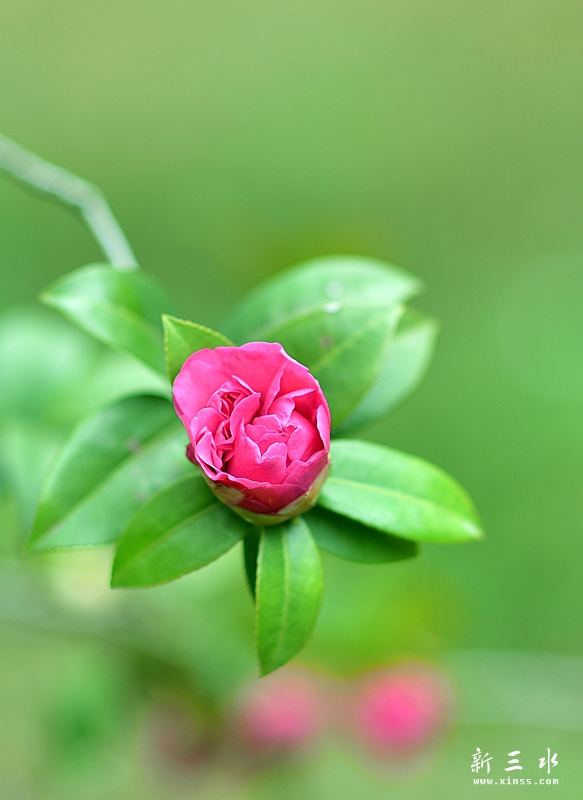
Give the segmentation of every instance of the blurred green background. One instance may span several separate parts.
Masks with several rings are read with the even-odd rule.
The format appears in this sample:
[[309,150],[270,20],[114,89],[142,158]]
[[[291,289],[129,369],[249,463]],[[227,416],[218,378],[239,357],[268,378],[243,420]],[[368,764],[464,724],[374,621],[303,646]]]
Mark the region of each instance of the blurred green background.
[[[514,0],[483,2],[412,0],[313,0],[306,2],[166,0],[78,2],[67,0],[0,0],[0,129],[14,139],[102,187],[143,265],[169,287],[177,314],[220,329],[221,321],[245,290],[280,269],[317,254],[352,253],[384,258],[422,277],[429,289],[416,304],[442,321],[434,364],[417,394],[365,435],[436,462],[467,486],[483,517],[488,539],[477,545],[425,548],[420,559],[393,566],[361,567],[326,559],[327,592],[321,619],[302,661],[335,676],[348,676],[404,655],[429,659],[449,671],[459,690],[459,720],[449,738],[415,767],[372,769],[342,741],[326,741],[303,762],[267,766],[249,775],[222,763],[209,775],[152,768],[144,740],[151,700],[194,684],[200,705],[224,703],[253,672],[251,604],[246,597],[237,553],[170,587],[120,596],[107,590],[108,552],[94,551],[23,560],[18,542],[32,512],[42,472],[65,431],[86,412],[153,379],[146,371],[106,354],[48,311],[34,311],[37,293],[60,274],[101,257],[79,221],[6,180],[0,180],[0,401],[3,478],[0,604],[0,797],[5,798],[309,798],[473,797],[471,756],[478,745],[505,764],[508,751],[520,748],[533,765],[549,746],[559,753],[557,797],[576,798],[583,794],[582,502],[583,444],[583,5],[573,0]],[[29,353],[41,381],[61,380],[49,403],[34,402],[39,383],[28,384],[29,408],[12,392],[10,376]]]

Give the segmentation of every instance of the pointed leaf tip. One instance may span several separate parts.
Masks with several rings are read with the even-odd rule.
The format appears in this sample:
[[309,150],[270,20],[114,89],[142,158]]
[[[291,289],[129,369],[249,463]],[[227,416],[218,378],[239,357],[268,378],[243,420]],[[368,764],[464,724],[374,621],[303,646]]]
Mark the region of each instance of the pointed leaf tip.
[[378,444],[355,440],[334,440],[331,445],[331,472],[320,493],[318,503],[323,507],[381,531],[414,541],[444,543],[479,539],[482,535],[481,526],[473,503],[461,486],[441,469],[423,460]]
[[164,330],[166,365],[169,378],[172,384],[187,358],[195,352],[205,348],[214,348],[220,346],[232,346],[232,342],[228,338],[213,330],[193,322],[183,320],[164,314],[162,318]]
[[321,601],[323,586],[322,566],[318,549],[303,518],[298,517],[288,522],[262,531],[259,549],[256,589],[256,642],[262,676],[267,675],[290,660],[305,644],[315,624]]

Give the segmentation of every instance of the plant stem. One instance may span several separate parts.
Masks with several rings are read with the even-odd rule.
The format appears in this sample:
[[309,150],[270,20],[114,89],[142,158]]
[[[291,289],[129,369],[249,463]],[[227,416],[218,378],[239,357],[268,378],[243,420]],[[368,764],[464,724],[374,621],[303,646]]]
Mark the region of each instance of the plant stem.
[[0,134],[0,169],[46,195],[76,209],[82,216],[112,266],[120,270],[132,270],[138,268],[136,258],[128,241],[101,191],[94,185],[71,172],[40,157]]

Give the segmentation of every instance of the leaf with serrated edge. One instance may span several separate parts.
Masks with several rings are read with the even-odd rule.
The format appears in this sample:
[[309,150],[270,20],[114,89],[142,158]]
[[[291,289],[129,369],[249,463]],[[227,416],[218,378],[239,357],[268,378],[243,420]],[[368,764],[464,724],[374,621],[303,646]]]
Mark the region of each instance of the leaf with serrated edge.
[[107,345],[135,356],[159,372],[165,373],[165,365],[161,319],[162,312],[168,311],[168,301],[157,283],[143,271],[119,271],[106,264],[92,264],[76,270],[61,277],[41,294],[41,301],[59,310],[84,330]]
[[453,542],[480,538],[482,533],[476,512],[470,499],[456,481],[436,466],[420,459],[378,444],[354,440],[334,440],[331,445],[331,470],[318,498],[318,503],[328,509],[382,531],[404,538],[422,542]]
[[340,305],[373,306],[390,306],[403,303],[424,290],[422,282],[406,271],[380,260],[356,256],[328,256],[307,261],[293,267],[260,284],[243,299],[225,325],[225,333],[238,344],[249,341],[272,340],[273,331],[287,325],[315,311]]
[[83,422],[76,428],[57,456],[48,474],[43,488],[29,545],[34,550],[100,544],[115,541],[137,508],[167,484],[194,471],[194,467],[185,457],[186,438],[183,427],[177,420],[171,404],[163,398],[152,396],[138,396],[124,399],[107,407]]
[[335,429],[335,436],[365,425],[386,414],[410,395],[417,387],[423,378],[430,362],[438,332],[438,322],[409,308],[399,323],[395,336],[388,349],[379,375],[374,384],[345,421]]
[[165,488],[135,513],[117,544],[112,576],[112,587],[145,587],[168,582],[200,568],[215,560],[234,546],[247,532],[250,526],[214,496],[200,475],[183,479]]
[[232,346],[232,342],[221,334],[213,330],[189,321],[185,321],[168,315],[162,315],[165,337],[165,349],[167,370],[170,381],[173,383],[186,359],[196,351],[206,348],[214,348],[220,346]]
[[321,601],[323,582],[321,561],[318,549],[306,524],[300,516],[288,522],[262,530],[259,552],[256,589],[256,641],[262,676],[268,674],[287,662],[303,647],[314,626]]
[[419,551],[416,543],[381,532],[321,507],[316,506],[303,515],[319,548],[332,555],[350,561],[369,564],[393,562],[414,557]]

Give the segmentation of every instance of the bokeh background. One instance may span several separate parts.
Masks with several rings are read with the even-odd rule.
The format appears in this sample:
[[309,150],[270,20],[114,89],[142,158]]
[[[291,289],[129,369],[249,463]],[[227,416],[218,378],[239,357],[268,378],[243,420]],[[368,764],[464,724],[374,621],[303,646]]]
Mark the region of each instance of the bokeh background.
[[0,685],[0,794],[4,800],[225,798],[332,800],[347,798],[468,798],[477,792],[470,767],[477,746],[490,753],[499,779],[512,750],[520,750],[524,777],[539,778],[538,758],[557,751],[560,786],[537,790],[570,799],[583,796],[582,500],[583,448],[583,6],[574,0],[407,0],[316,0],[279,3],[268,0],[98,0],[0,0],[0,129],[12,138],[98,184],[105,191],[142,264],[168,286],[178,315],[218,328],[231,307],[255,282],[307,257],[335,253],[370,255],[401,265],[424,279],[428,290],[415,304],[441,320],[442,330],[433,365],[417,394],[364,435],[439,463],[468,487],[483,517],[488,539],[476,545],[425,548],[419,560],[366,568],[327,558],[325,604],[313,639],[298,661],[327,689],[332,707],[351,694],[367,672],[408,658],[430,664],[455,688],[454,725],[408,758],[378,758],[336,726],[297,753],[258,758],[233,741],[233,708],[254,673],[251,601],[246,595],[238,551],[166,588],[125,593],[108,590],[108,548],[30,558],[21,549],[44,468],[62,437],[83,414],[133,389],[154,386],[149,372],[98,347],[36,302],[37,293],[60,274],[102,257],[78,220],[5,179],[0,180],[0,414],[1,440]]

